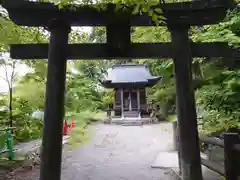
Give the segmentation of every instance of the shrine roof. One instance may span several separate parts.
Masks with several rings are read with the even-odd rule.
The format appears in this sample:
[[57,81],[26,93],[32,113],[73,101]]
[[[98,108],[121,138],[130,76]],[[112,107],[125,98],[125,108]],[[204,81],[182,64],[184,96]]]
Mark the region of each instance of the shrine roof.
[[148,68],[145,64],[121,64],[119,65],[113,65],[112,68],[108,69],[107,75],[103,81],[103,85],[106,87],[111,88],[115,87],[118,85],[124,86],[122,85],[129,86],[134,85],[149,86],[153,86],[157,81],[161,79],[161,77],[157,76],[152,76]]

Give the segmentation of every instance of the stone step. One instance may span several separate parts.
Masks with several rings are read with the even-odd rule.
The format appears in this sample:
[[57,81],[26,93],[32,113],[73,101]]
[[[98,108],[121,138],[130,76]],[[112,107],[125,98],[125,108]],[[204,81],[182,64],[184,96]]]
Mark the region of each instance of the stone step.
[[122,126],[142,126],[144,124],[140,123],[142,124],[139,123],[137,124],[122,124]]
[[140,120],[136,120],[138,121],[123,121],[122,125],[125,126],[136,126],[143,125],[143,122]]
[[124,113],[123,111],[123,116],[126,117],[138,117],[139,113],[136,111],[125,111]]
[[151,123],[150,119],[142,119],[128,120],[124,120],[126,119],[122,120],[118,119],[120,120],[112,120],[111,122],[112,124],[123,125],[138,125],[149,124]]
[[131,123],[142,122],[142,120],[136,119],[131,120],[127,119],[129,120],[112,120],[112,123],[116,122],[127,123]]
[[131,121],[129,120],[125,121],[127,120],[112,120],[112,123],[121,124],[140,124],[143,122],[139,120],[134,120],[136,121],[132,120]]

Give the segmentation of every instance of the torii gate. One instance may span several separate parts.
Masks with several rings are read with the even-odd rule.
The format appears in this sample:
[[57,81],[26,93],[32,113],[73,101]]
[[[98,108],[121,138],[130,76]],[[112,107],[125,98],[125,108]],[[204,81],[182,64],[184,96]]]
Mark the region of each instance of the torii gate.
[[[62,142],[62,131],[64,111],[64,98],[66,71],[66,59],[97,59],[156,58],[173,58],[176,78],[177,110],[180,138],[180,162],[182,175],[184,180],[202,180],[202,175],[200,161],[200,155],[194,92],[192,85],[192,74],[191,69],[192,57],[227,57],[234,56],[239,59],[240,55],[239,49],[235,50],[228,47],[226,43],[217,42],[213,43],[193,43],[189,41],[188,33],[190,26],[200,26],[208,24],[214,24],[222,20],[225,16],[227,11],[233,4],[231,0],[213,0],[162,4],[155,6],[161,8],[166,19],[166,24],[171,34],[172,43],[132,43],[130,36],[130,26],[157,26],[150,17],[145,14],[132,15],[132,7],[128,7],[128,11],[115,10],[115,4],[106,4],[106,9],[100,11],[92,6],[85,6],[77,7],[73,10],[69,8],[61,10],[52,4],[48,3],[40,3],[21,0],[1,0],[3,7],[6,8],[12,21],[21,26],[47,27],[51,34],[49,44],[21,44],[11,45],[10,53],[12,58],[17,59],[43,59],[48,58],[48,70],[45,100],[44,128],[42,148],[40,180],[60,180],[61,170]],[[68,35],[72,26],[105,26],[107,30],[107,44],[68,44]]]

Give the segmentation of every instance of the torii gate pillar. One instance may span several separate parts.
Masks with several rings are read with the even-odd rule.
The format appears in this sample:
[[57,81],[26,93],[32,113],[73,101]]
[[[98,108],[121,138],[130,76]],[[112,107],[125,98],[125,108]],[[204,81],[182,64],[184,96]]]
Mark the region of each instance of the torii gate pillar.
[[48,71],[47,78],[45,99],[44,116],[44,125],[42,147],[41,161],[41,165],[40,180],[60,180],[61,174],[62,145],[62,135],[63,125],[65,92],[66,70],[68,39],[68,35],[70,31],[70,26],[65,22],[61,20],[54,19],[48,27],[51,34],[50,39],[48,58]]
[[176,85],[177,116],[179,129],[179,147],[180,171],[184,180],[202,180],[202,176],[200,156],[199,139],[198,135],[197,122],[197,118],[196,113],[194,92],[192,82],[192,72],[191,68],[192,64],[192,55],[191,48],[188,36],[189,28],[188,26],[180,26],[170,26],[168,27],[171,33],[172,44],[173,52],[173,57],[175,73]]

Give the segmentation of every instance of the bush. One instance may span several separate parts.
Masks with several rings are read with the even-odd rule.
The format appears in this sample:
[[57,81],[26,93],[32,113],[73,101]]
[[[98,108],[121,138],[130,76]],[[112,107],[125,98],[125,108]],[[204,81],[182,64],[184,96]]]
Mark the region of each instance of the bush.
[[27,115],[21,112],[15,112],[13,118],[14,116],[14,126],[16,127],[15,134],[15,139],[18,141],[28,141],[28,140],[40,138],[42,134],[43,123],[41,120],[34,118],[30,115]]
[[197,103],[204,109],[203,113],[204,127],[207,131],[213,132],[218,131],[226,131],[233,128],[240,128],[240,80],[238,75],[239,71],[223,71],[220,75],[215,78],[213,78],[210,80],[216,84],[206,85],[199,89],[196,94],[197,98]]

